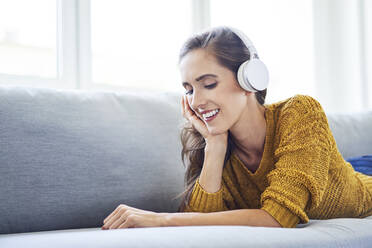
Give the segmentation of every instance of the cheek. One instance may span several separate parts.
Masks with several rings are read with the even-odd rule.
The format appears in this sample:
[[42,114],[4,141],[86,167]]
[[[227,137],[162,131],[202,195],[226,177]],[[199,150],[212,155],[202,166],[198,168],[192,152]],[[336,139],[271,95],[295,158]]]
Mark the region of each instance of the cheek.
[[226,94],[226,97],[224,102],[228,104],[228,108],[229,106],[233,106],[234,107],[230,109],[233,111],[236,111],[246,106],[247,104],[247,99],[244,93],[238,92],[233,92],[229,94]]
[[224,118],[226,118],[226,122],[232,125],[234,123],[239,119],[242,113],[247,106],[246,101],[246,99],[238,96],[228,99],[227,104],[226,103],[224,110]]

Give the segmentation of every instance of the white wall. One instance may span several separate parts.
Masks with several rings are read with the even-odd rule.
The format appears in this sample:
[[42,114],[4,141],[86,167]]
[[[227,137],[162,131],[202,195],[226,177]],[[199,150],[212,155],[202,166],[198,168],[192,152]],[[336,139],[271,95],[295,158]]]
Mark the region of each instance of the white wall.
[[365,75],[366,69],[365,60],[364,31],[361,27],[363,18],[360,0],[313,0],[314,18],[314,51],[316,94],[323,106],[327,112],[354,112],[368,109],[368,98],[367,79]]

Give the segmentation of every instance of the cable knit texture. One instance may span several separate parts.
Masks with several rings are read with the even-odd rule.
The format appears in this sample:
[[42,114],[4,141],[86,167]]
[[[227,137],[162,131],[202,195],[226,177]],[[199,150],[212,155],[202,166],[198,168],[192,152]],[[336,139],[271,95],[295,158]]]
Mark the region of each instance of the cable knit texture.
[[330,129],[327,118],[319,102],[309,96],[303,95],[296,95],[280,102],[265,105],[266,134],[264,150],[259,167],[254,173],[249,170],[234,152],[224,166],[221,189],[217,192],[213,193],[206,192],[199,183],[199,178],[195,183],[186,212],[214,212],[238,209],[262,209],[266,211],[278,221],[282,227],[294,227],[299,223],[307,223],[310,219],[324,219],[346,217],[354,217],[361,218],[372,215],[372,177],[356,172],[350,164],[344,160],[338,149]]

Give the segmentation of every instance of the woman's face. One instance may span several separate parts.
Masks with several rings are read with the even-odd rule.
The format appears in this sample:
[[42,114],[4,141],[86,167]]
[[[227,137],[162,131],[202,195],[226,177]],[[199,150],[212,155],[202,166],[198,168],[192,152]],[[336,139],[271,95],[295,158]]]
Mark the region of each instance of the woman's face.
[[[219,64],[213,55],[208,54],[204,49],[197,49],[190,52],[184,56],[180,63],[180,69],[182,81],[190,107],[205,123],[210,133],[215,135],[225,132],[235,125],[240,118],[247,105],[248,98],[245,91],[239,85],[233,72]],[[210,120],[201,114],[203,111],[219,110],[216,116]]]

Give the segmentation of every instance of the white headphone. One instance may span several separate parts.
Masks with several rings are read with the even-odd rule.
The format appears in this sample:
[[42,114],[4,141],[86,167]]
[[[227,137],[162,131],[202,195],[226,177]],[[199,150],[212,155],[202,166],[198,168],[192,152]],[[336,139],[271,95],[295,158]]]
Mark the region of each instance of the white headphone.
[[265,65],[258,57],[257,51],[248,37],[242,32],[235,28],[229,27],[242,41],[248,49],[250,53],[250,59],[242,63],[239,68],[237,74],[237,78],[240,85],[245,91],[255,92],[263,90],[267,88],[269,81],[269,75],[267,67]]

